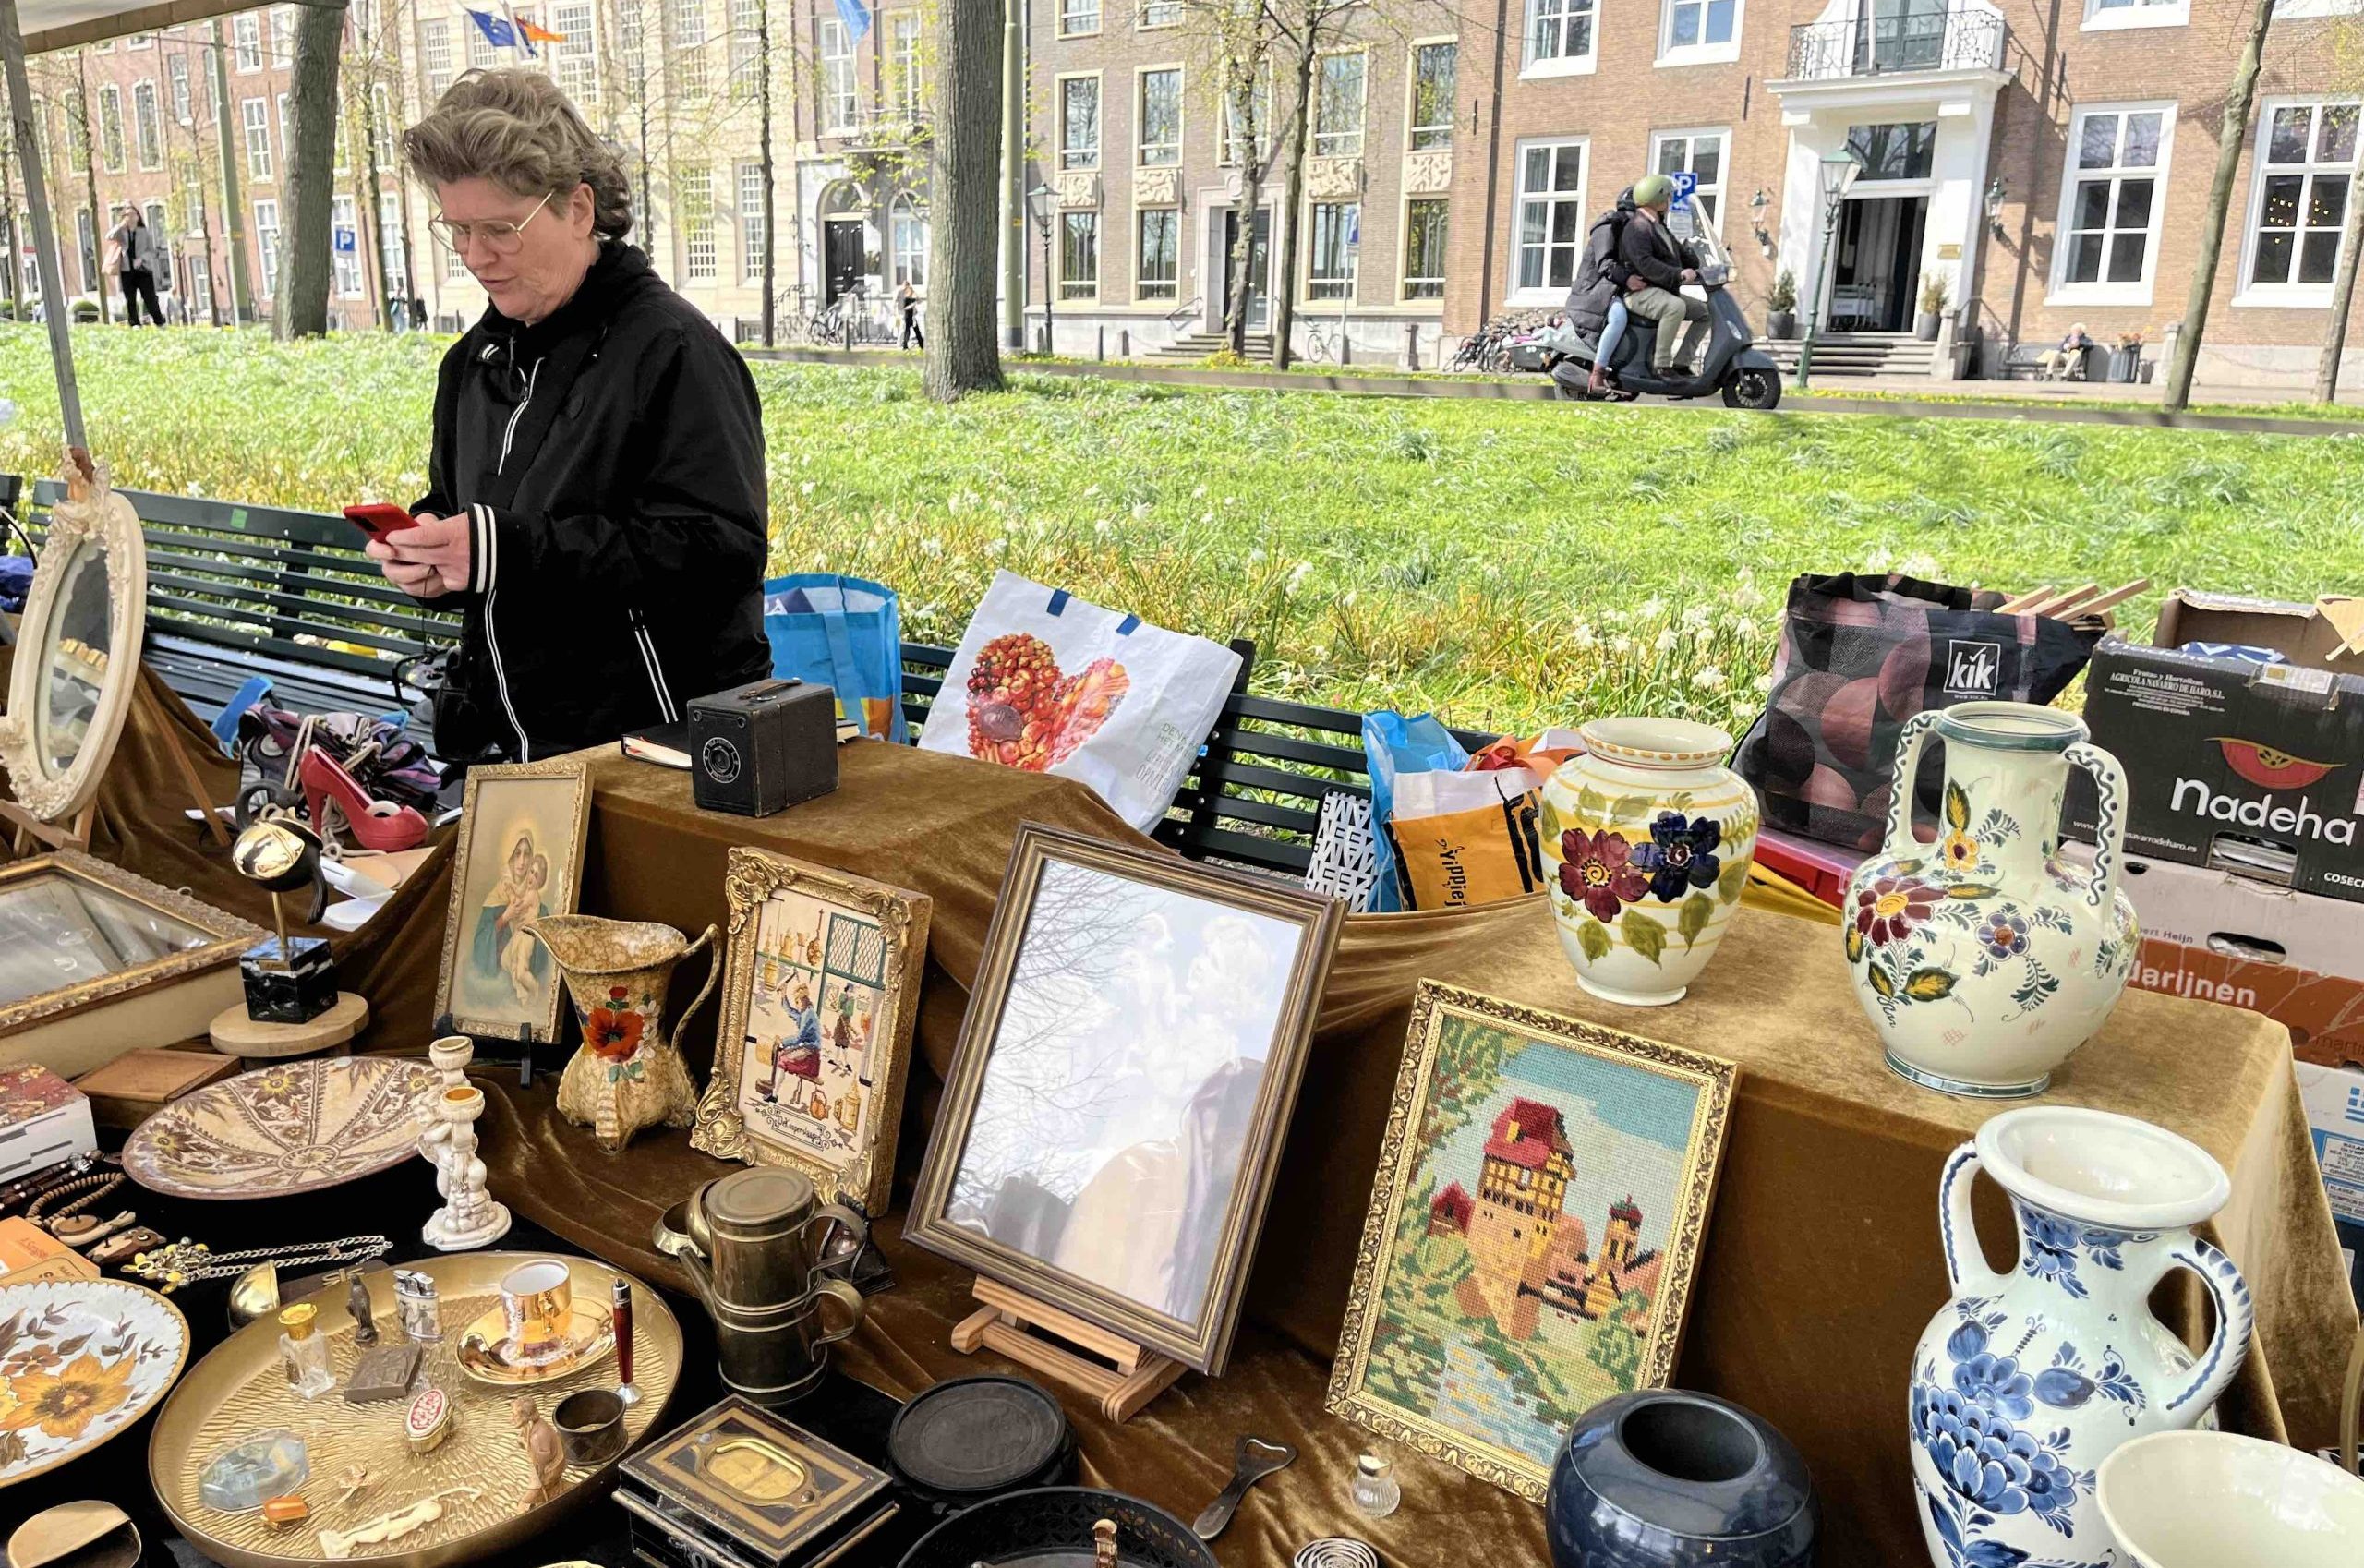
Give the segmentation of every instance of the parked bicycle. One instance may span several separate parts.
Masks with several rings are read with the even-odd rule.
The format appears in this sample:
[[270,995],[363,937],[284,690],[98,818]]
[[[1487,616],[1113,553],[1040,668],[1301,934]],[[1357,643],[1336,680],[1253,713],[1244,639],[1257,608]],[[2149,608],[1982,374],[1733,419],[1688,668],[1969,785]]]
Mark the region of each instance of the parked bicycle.
[[1465,339],[1447,367],[1448,370],[1487,373],[1507,373],[1514,368],[1509,356],[1509,344],[1514,335],[1526,330],[1529,324],[1516,316],[1496,317],[1478,332]]

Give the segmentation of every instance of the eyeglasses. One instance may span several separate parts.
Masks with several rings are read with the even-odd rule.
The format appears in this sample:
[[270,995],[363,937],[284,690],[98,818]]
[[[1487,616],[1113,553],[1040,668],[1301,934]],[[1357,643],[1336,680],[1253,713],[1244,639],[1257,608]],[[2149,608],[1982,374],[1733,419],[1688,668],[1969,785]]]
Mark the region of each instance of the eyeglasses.
[[522,244],[522,231],[547,205],[551,198],[548,193],[523,220],[515,222],[498,220],[455,222],[438,216],[428,221],[429,231],[440,243],[455,254],[464,255],[471,241],[481,241],[493,254],[503,256],[514,253]]

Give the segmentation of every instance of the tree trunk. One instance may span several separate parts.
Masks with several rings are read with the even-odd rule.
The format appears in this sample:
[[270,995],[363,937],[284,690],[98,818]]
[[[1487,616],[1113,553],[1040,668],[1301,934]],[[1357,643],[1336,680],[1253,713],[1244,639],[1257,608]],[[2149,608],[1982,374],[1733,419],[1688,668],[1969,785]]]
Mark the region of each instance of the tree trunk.
[[1319,25],[1309,18],[1296,57],[1297,100],[1286,149],[1280,255],[1275,265],[1276,277],[1272,289],[1272,326],[1274,368],[1285,370],[1291,364],[1296,268],[1301,224],[1297,220],[1303,199],[1306,164],[1315,115],[1311,96],[1319,38]]
[[[1234,66],[1229,97],[1238,105],[1239,138],[1238,150],[1242,176],[1241,198],[1235,212],[1236,234],[1225,264],[1230,277],[1224,319],[1224,331],[1229,351],[1236,357],[1245,357],[1254,244],[1254,218],[1260,202],[1266,160],[1260,153],[1267,129],[1260,124],[1256,107],[1257,64],[1251,61],[1244,69]],[[1217,126],[1219,146],[1224,127]]]
[[771,35],[768,0],[759,0],[756,62],[760,122],[760,151],[764,247],[761,262],[761,341],[766,348],[774,346],[776,329],[776,274],[777,237],[775,199],[775,162],[772,87]]
[[15,199],[14,135],[11,127],[0,127],[0,244],[6,247],[6,298],[11,320],[18,317],[20,268]]
[[[365,146],[357,157],[351,157],[348,166],[355,170],[356,249],[365,299],[370,296],[370,279],[377,278],[379,304],[377,327],[382,331],[392,331],[391,318],[383,307],[386,295],[379,223],[371,194],[376,186],[374,151]],[[352,132],[366,137],[366,130],[356,129]]]
[[930,141],[930,199],[935,266],[927,303],[925,385],[931,398],[948,403],[971,392],[998,390],[1004,385],[998,345],[995,286],[998,261],[1003,23],[1001,0],[943,0],[933,135]]
[[2216,163],[2201,227],[2201,239],[2181,327],[2169,366],[2164,405],[2170,413],[2183,410],[2189,404],[2197,356],[2203,337],[2236,177],[2249,119],[2266,37],[2273,17],[2274,0],[2255,0],[2243,50],[2238,61],[2225,106]]
[[2334,403],[2345,340],[2347,332],[2358,267],[2359,249],[2364,247],[2364,202],[2350,199],[2332,293],[2331,308],[2314,388],[2315,400],[2327,404]]
[[[412,230],[410,203],[400,163],[397,139],[397,167],[393,170],[396,210],[400,226],[402,301],[406,318],[414,330],[423,329],[425,321],[412,318],[409,308],[412,297],[424,298],[416,271]],[[398,119],[405,114],[406,86],[402,66],[401,28],[399,0],[390,0],[382,25],[386,28],[388,42],[382,53],[390,74],[390,103]]]
[[[90,250],[82,257],[88,274],[86,280],[96,300],[102,324],[112,320],[104,276],[104,253],[108,230],[97,182],[97,169],[102,155],[93,122],[86,56],[77,55],[77,66],[80,82],[78,102],[85,164],[86,204],[92,238]],[[67,320],[71,320],[70,303],[61,301],[68,309]],[[63,235],[58,239],[62,249]]]
[[290,85],[292,148],[287,151],[289,217],[284,233],[279,296],[274,308],[274,334],[283,340],[326,333],[332,273],[331,220],[333,193],[333,151],[339,121],[337,90],[340,51],[346,13],[344,0],[326,0],[298,8],[294,66]]
[[214,124],[221,169],[224,245],[231,291],[233,325],[254,319],[254,305],[246,239],[237,147],[231,131],[232,108],[227,72],[228,41],[221,19],[211,22],[211,44],[208,50],[214,86]]
[[[379,327],[392,332],[394,290],[385,266],[386,245],[379,206],[382,175],[378,160],[379,139],[373,82],[364,80],[359,96],[362,125],[363,155],[356,166],[365,169],[366,187],[356,206],[362,230],[376,236],[367,262],[379,279]],[[368,41],[362,41],[363,49],[375,49]]]

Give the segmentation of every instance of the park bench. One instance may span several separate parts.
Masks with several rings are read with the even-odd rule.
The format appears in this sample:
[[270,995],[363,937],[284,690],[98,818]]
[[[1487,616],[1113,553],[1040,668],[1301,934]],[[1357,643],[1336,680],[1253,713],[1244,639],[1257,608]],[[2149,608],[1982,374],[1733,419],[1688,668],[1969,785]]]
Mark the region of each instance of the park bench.
[[[2046,343],[2024,343],[2012,345],[1996,369],[1996,380],[2035,380],[2041,376],[2041,356],[2057,345]],[[2092,344],[2084,351],[2081,363],[2071,367],[2064,380],[2072,381],[2098,381],[2105,378],[2107,352],[2098,344]]]
[[[148,555],[146,662],[209,722],[254,675],[271,680],[276,704],[304,713],[349,710],[380,716],[407,707],[418,694],[397,685],[400,662],[457,637],[458,615],[423,607],[387,583],[362,552],[359,530],[339,516],[155,492],[121,490],[141,520]],[[57,480],[33,483],[21,519],[33,538],[44,537],[46,513],[63,494]]]
[[[357,549],[357,533],[342,517],[151,492],[124,491],[143,523],[149,552],[147,662],[202,717],[211,719],[252,675],[270,677],[277,704],[302,713],[348,710],[383,714],[416,696],[394,686],[395,662],[457,637],[458,617],[421,607],[386,584]],[[1191,858],[1295,877],[1306,871],[1323,797],[1333,791],[1368,799],[1369,785],[1359,713],[1251,695],[1246,690],[1257,646],[1244,638],[1230,645],[1243,658],[1239,676],[1155,837]],[[902,647],[905,714],[916,736],[955,654],[952,648],[907,642]],[[25,520],[37,538],[42,516],[60,493],[54,480],[35,483]],[[1493,737],[1457,730],[1456,736],[1472,751]]]

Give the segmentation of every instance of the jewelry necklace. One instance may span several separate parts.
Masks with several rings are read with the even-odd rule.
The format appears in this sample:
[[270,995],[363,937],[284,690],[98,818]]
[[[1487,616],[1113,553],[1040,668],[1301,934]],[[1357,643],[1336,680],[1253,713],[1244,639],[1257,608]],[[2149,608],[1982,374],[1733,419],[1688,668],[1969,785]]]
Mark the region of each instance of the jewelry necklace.
[[285,1268],[360,1261],[380,1257],[392,1249],[392,1241],[382,1236],[366,1236],[284,1248],[266,1248],[215,1254],[204,1244],[184,1239],[138,1253],[125,1268],[126,1273],[151,1281],[163,1281],[162,1293],[168,1295],[184,1284],[238,1275],[265,1261]]
[[[125,1182],[125,1176],[118,1171],[101,1171],[70,1179],[47,1188],[28,1204],[23,1217],[59,1235],[61,1223],[84,1210]],[[96,1227],[96,1221],[86,1221],[79,1226],[65,1227],[78,1232]],[[81,1195],[60,1206],[57,1201],[78,1192]]]

